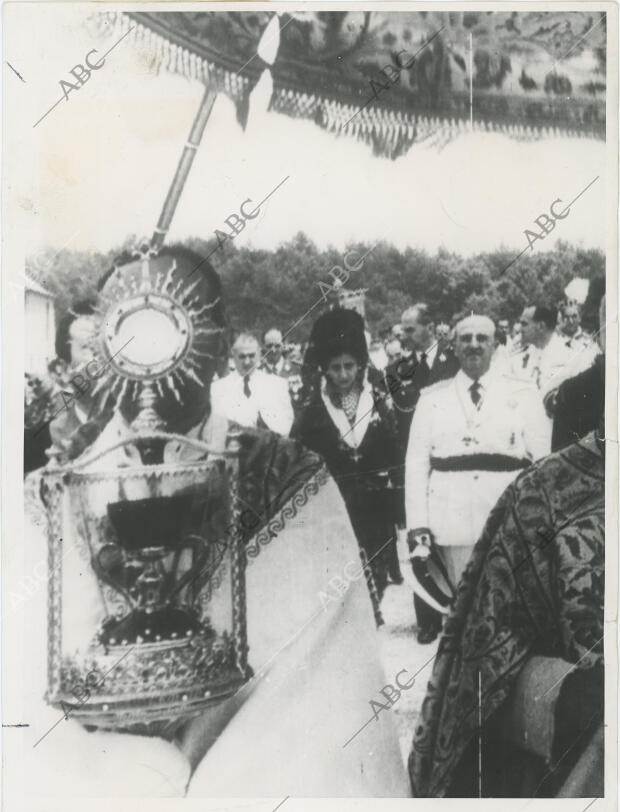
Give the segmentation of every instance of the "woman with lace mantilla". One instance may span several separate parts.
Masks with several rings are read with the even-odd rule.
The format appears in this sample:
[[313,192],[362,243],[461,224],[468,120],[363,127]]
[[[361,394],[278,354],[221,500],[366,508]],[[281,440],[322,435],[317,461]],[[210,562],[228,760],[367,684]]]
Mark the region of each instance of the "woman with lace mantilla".
[[346,504],[351,522],[360,546],[363,562],[368,561],[367,578],[378,625],[382,622],[378,604],[387,585],[388,548],[394,533],[395,504],[392,480],[398,463],[395,420],[386,400],[370,383],[367,376],[368,354],[362,317],[353,310],[336,309],[322,315],[313,326],[305,362],[307,366],[319,367],[320,379],[298,417],[291,434],[323,457],[330,472],[337,482]]

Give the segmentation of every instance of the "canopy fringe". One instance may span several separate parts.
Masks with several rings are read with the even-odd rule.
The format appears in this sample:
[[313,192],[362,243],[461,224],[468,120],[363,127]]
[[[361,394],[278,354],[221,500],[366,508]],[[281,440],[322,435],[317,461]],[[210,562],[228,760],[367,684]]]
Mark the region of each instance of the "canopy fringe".
[[[352,137],[370,146],[375,155],[395,159],[406,154],[415,142],[441,148],[458,136],[472,131],[469,116],[468,99],[455,97],[453,108],[444,114],[421,110],[417,112],[386,107],[375,101],[363,108],[322,95],[279,86],[276,76],[269,110],[292,117],[310,120],[330,133]],[[119,36],[133,29],[127,38],[151,55],[150,67],[158,73],[163,70],[197,80],[226,94],[236,104],[239,123],[245,128],[249,106],[249,97],[264,65],[257,55],[250,77],[242,75],[175,43],[123,12],[111,11],[99,15],[101,30],[109,34],[111,26]],[[604,122],[597,121],[593,110],[584,105],[576,113],[575,128],[558,127],[528,123],[518,124],[514,121],[522,111],[519,102],[499,97],[480,97],[472,132],[493,132],[504,134],[515,140],[528,141],[551,137],[605,137]],[[561,105],[556,99],[538,103],[535,112],[530,108],[526,113],[552,118]],[[515,107],[509,119],[511,102]]]

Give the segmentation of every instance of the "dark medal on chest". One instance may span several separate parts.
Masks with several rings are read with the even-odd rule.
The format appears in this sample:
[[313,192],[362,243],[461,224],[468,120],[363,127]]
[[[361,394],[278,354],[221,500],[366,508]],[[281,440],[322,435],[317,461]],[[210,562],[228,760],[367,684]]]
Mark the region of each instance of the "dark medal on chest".
[[468,447],[474,444],[477,444],[478,442],[476,438],[472,436],[467,435],[462,438],[462,443],[463,441],[464,445]]

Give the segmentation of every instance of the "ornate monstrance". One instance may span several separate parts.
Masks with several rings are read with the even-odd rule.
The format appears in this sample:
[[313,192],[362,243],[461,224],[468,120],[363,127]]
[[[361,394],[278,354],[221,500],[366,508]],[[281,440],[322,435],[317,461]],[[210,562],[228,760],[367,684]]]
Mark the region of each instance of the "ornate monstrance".
[[173,249],[158,254],[151,250],[114,269],[102,287],[98,308],[99,327],[95,346],[99,390],[108,390],[119,408],[115,430],[109,425],[86,453],[71,463],[59,459],[43,473],[43,491],[49,517],[49,650],[47,700],[88,726],[171,736],[185,720],[235,692],[248,678],[243,557],[238,520],[238,445],[233,437],[225,448],[213,449],[200,439],[175,433],[175,419],[195,396],[208,390],[223,327],[215,317],[219,302],[202,271]]
[[199,267],[183,264],[175,256],[159,255],[153,250],[148,250],[135,261],[116,268],[102,287],[98,309],[101,327],[95,353],[101,361],[102,375],[96,389],[108,388],[119,402],[135,401],[141,409],[132,425],[136,431],[163,429],[165,421],[154,411],[153,404],[173,397],[181,407],[184,403],[181,393],[190,381],[203,388],[210,382],[206,378],[209,361],[214,362],[216,357],[213,351],[223,331],[222,327],[213,322],[212,312],[220,300],[208,301],[199,292],[204,283]]

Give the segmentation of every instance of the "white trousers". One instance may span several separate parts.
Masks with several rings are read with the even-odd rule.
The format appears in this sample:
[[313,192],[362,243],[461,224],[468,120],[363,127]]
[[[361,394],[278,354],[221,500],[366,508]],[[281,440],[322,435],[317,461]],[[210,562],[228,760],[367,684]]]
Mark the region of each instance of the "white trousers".
[[471,555],[473,549],[473,545],[450,546],[438,546],[435,548],[439,551],[451,582],[454,587],[458,586],[459,582]]

